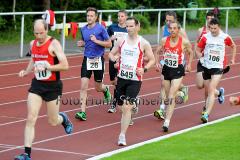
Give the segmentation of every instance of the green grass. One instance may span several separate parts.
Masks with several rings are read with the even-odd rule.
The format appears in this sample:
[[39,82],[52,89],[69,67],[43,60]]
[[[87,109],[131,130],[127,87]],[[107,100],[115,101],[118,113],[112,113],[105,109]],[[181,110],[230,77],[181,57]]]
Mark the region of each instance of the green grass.
[[173,137],[157,142],[150,144],[145,145],[141,147],[124,152],[118,154],[108,158],[104,158],[104,160],[127,160],[125,159],[134,160],[240,160],[240,117],[238,117],[220,123],[208,126],[195,130]]

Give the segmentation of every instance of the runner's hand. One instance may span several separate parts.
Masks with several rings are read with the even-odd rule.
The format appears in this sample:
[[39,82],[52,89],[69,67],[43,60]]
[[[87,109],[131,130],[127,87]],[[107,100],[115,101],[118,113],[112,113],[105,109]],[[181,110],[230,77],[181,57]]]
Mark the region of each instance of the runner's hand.
[[79,47],[83,47],[85,44],[83,40],[79,40],[78,42],[77,40],[77,46]]
[[144,73],[144,68],[138,68],[136,69],[136,73],[138,76],[142,76]]
[[189,63],[186,67],[186,72],[190,72],[191,70],[191,65]]
[[235,60],[233,58],[230,63],[232,63],[229,65],[234,65],[235,64]]
[[97,40],[96,36],[92,34],[91,36],[90,34],[90,37],[91,41],[95,42]]
[[119,67],[119,58],[120,57],[116,58],[115,65],[114,63],[114,68],[118,69]]
[[43,63],[39,63],[34,65],[34,72],[36,73],[41,72],[47,70],[47,68],[51,65],[46,61]]
[[160,63],[156,63],[155,67],[156,65],[156,71],[159,72],[160,72],[161,68],[161,64]]
[[19,77],[23,77],[27,75],[27,72],[25,70],[21,70],[18,75]]
[[240,103],[237,101],[239,101],[238,97],[234,97],[232,95],[229,99],[229,101],[231,105],[236,105]]

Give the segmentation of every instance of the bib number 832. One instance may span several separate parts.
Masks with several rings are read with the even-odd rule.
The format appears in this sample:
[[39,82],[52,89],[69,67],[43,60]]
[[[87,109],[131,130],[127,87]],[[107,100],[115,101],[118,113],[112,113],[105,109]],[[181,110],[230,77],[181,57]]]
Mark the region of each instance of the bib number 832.
[[173,60],[171,60],[165,59],[165,64],[170,67],[177,67],[177,61]]

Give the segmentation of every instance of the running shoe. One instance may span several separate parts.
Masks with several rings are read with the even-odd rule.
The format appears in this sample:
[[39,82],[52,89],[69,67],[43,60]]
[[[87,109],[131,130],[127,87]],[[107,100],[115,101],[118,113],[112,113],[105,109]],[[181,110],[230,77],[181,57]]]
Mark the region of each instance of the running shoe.
[[178,91],[176,96],[175,101],[176,104],[180,104],[184,103],[184,99],[185,93],[182,91]]
[[87,120],[86,115],[86,113],[84,112],[78,112],[75,114],[75,118],[80,120],[85,121]]
[[14,160],[31,160],[31,159],[28,155],[27,153],[22,153],[24,154],[21,154],[15,157]]
[[218,100],[219,104],[223,104],[225,100],[224,93],[224,88],[222,86],[219,90],[220,94],[219,93]]
[[169,128],[169,123],[164,122],[163,126],[162,127],[162,128],[164,132],[168,132]]
[[202,114],[203,116],[206,111],[206,107],[205,105],[202,109]]
[[129,126],[135,125],[134,124],[134,120],[133,122],[132,116],[129,124]]
[[106,91],[104,93],[104,104],[109,104],[111,101],[111,94],[109,88],[109,86],[106,86]]
[[163,119],[164,121],[165,117],[165,111],[162,109],[158,109],[160,110],[156,110],[154,113],[154,116],[159,119]]
[[209,115],[205,112],[201,117],[201,119],[203,123],[207,123],[208,121]]
[[115,113],[117,111],[115,107],[114,109],[112,106],[108,109],[108,113]]
[[136,98],[136,102],[134,102],[134,105],[131,111],[133,115],[134,114],[137,114],[139,109],[139,107],[138,107],[140,99],[138,98]]
[[117,102],[115,98],[112,102],[110,107],[107,112],[110,113],[114,113],[118,110],[116,108],[117,106]]
[[185,87],[182,87],[181,91],[184,93],[183,100],[184,104],[185,103],[187,102],[189,97],[188,94],[188,90],[189,90],[187,86],[183,86]]
[[125,135],[124,134],[120,134],[118,140],[118,145],[121,146],[126,146],[127,145]]
[[62,124],[64,128],[66,133],[69,134],[71,134],[73,130],[73,125],[66,114],[63,112],[58,113],[63,117],[63,123]]

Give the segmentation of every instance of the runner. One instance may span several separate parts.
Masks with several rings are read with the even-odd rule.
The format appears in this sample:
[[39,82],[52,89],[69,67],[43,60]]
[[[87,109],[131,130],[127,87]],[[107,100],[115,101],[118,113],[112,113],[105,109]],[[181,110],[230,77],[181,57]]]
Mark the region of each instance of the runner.
[[[171,118],[174,110],[175,104],[175,98],[182,81],[185,74],[184,61],[184,53],[188,53],[190,55],[189,58],[187,66],[186,64],[186,69],[191,72],[191,66],[193,55],[192,49],[191,48],[191,44],[188,40],[179,35],[180,29],[180,24],[176,21],[171,23],[170,22],[169,28],[171,35],[162,39],[159,47],[158,50],[157,54],[163,54],[164,58],[164,64],[162,69],[162,73],[164,77],[163,84],[164,89],[166,93],[166,99],[168,107],[167,106],[165,120],[163,126],[163,132],[167,132],[169,127],[170,121]],[[160,66],[159,61],[156,61],[156,65],[158,70],[160,70],[161,64]],[[155,55],[155,57],[159,57],[159,55]]]
[[[136,98],[140,90],[142,82],[142,77],[145,72],[152,66],[153,66],[155,62],[153,53],[149,42],[142,37],[138,35],[140,29],[140,25],[138,20],[133,17],[129,17],[126,22],[126,26],[128,33],[127,37],[119,38],[116,44],[113,48],[111,52],[109,53],[109,57],[112,61],[116,61],[116,55],[120,57],[119,60],[118,76],[117,85],[117,100],[118,104],[121,108],[122,112],[121,125],[121,130],[118,141],[118,145],[123,146],[127,145],[125,136],[130,122],[131,116],[131,111],[134,106],[134,103],[136,103]],[[149,59],[148,63],[143,66],[143,57],[145,55]]]
[[[197,40],[195,44],[195,51],[197,46],[197,45],[200,40],[204,34],[208,33],[209,31],[210,33],[210,27],[209,23],[214,17],[214,13],[211,11],[209,11],[206,15],[206,25],[200,28],[199,27]],[[204,67],[202,65],[203,62],[200,61],[203,61],[203,57],[199,59],[197,66],[196,81],[196,85],[198,89],[200,89],[204,88],[204,83],[203,76],[202,71],[203,73]],[[215,95],[217,95],[222,93],[224,89],[221,86],[219,90],[215,90]],[[218,100],[220,103],[224,103],[220,100],[222,99],[223,93],[221,97],[220,95],[218,96]],[[202,113],[203,115],[206,109],[206,105],[205,103],[202,110]],[[205,101],[206,101],[208,94],[207,96],[207,92],[205,92]]]
[[[158,109],[154,112],[154,116],[158,118],[159,119],[164,119],[165,115],[165,105],[164,100],[165,102],[166,96],[165,91],[163,85],[164,76],[162,74],[161,76],[161,80],[160,99],[161,101],[160,105],[159,109]],[[165,24],[162,28],[163,34],[162,32],[163,38],[169,36],[170,36],[170,34],[169,27],[170,23],[174,22],[177,20],[177,16],[175,12],[173,11],[167,11],[165,15]],[[182,103],[187,101],[188,99],[188,87],[181,84],[180,87],[179,91],[177,95],[176,102],[178,103]],[[186,33],[181,27],[180,29],[179,34],[188,40],[188,38]],[[162,59],[160,62],[160,66],[156,66],[156,71],[159,72],[160,72],[160,68],[162,68],[164,64],[164,60]],[[158,62],[159,62],[159,48],[158,48],[155,53],[154,55],[155,55],[156,62]],[[159,63],[157,63],[157,65],[159,64]],[[183,95],[180,94],[183,93]]]
[[223,33],[223,32],[220,28],[220,24],[218,19],[217,18],[213,18],[209,23],[210,28],[210,32],[206,33],[208,34],[203,35],[198,44],[196,51],[196,53],[198,57],[199,58],[203,57],[203,74],[205,93],[207,95],[206,104],[206,109],[203,114],[202,113],[201,119],[203,123],[207,123],[209,118],[209,116],[214,105],[214,100],[216,95],[219,95],[218,96],[219,103],[224,103],[224,88],[220,89],[217,94],[214,92],[216,92],[216,88],[220,81],[223,73],[223,69],[226,64],[226,59],[225,46],[230,46],[232,49],[232,56],[231,63],[234,64],[235,62],[236,50],[236,46],[231,37],[227,34]]
[[31,86],[29,90],[27,104],[28,113],[27,118],[24,135],[24,142],[25,152],[20,155],[15,157],[15,160],[31,160],[31,149],[32,145],[35,135],[35,126],[42,103],[45,100],[47,108],[48,121],[50,125],[54,126],[62,124],[67,134],[71,134],[73,130],[73,126],[65,113],[59,111],[60,104],[59,99],[62,94],[62,89],[63,85],[60,79],[60,72],[69,69],[68,62],[60,44],[57,40],[49,36],[48,35],[48,24],[43,19],[39,19],[34,22],[34,34],[36,39],[30,43],[31,57],[30,61],[26,69],[19,72],[19,76],[23,77],[31,73],[34,67],[35,76],[32,80]]
[[96,22],[98,15],[97,11],[95,8],[89,7],[86,12],[87,12],[87,22],[88,24],[81,29],[82,39],[83,40],[78,41],[78,45],[79,47],[83,47],[84,45],[84,58],[82,63],[81,74],[81,86],[80,95],[81,107],[81,111],[76,113],[75,118],[84,121],[88,120],[87,119],[86,111],[87,99],[87,91],[89,83],[89,79],[91,78],[92,72],[94,73],[95,87],[96,91],[101,92],[103,92],[104,96],[104,103],[110,103],[111,99],[111,95],[109,90],[109,86],[103,85],[102,80],[103,82],[104,66],[104,57],[103,59],[104,51],[105,47],[111,47],[111,41],[105,28],[100,24]]
[[[118,22],[117,24],[113,24],[109,26],[107,30],[110,37],[111,37],[112,43],[112,48],[118,39],[127,35],[126,22],[127,16],[127,12],[124,10],[120,10],[118,13]],[[117,68],[115,67],[116,63],[115,63],[110,60],[109,61],[109,73],[111,84],[114,85],[114,89],[113,100],[111,106],[108,110],[108,113],[112,113],[116,112],[116,88],[117,80],[116,82],[117,72]]]

